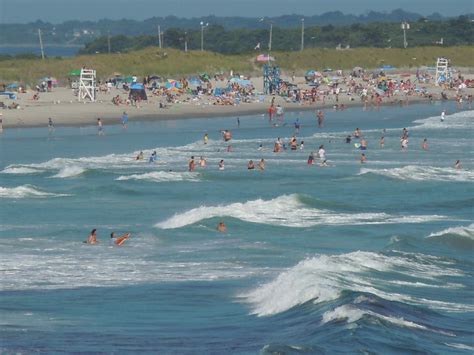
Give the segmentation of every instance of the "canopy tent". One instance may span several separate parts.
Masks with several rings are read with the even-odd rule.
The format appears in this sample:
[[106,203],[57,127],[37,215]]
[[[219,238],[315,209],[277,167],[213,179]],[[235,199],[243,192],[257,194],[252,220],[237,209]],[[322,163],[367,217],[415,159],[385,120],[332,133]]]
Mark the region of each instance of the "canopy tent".
[[129,99],[130,98],[135,100],[139,99],[143,100],[147,100],[147,97],[145,89],[143,85],[144,84],[137,83],[133,83],[130,87]]
[[81,69],[76,69],[78,70],[73,70],[68,73],[69,76],[80,76],[81,72]]
[[257,62],[266,62],[275,61],[275,58],[269,55],[263,54],[261,54],[257,56],[256,59]]

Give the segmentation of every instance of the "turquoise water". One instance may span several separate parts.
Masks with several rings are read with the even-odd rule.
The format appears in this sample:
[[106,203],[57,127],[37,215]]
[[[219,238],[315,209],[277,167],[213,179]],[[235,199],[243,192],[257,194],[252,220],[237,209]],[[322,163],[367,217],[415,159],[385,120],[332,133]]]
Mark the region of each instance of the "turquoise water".
[[[47,129],[7,129],[1,137],[0,187],[1,216],[0,237],[0,347],[3,352],[62,352],[273,353],[401,352],[470,353],[474,350],[473,253],[474,249],[473,202],[473,111],[456,111],[453,104],[384,107],[377,111],[363,111],[360,107],[344,111],[327,111],[324,129],[317,128],[314,112],[291,113],[275,128],[265,116],[241,117],[238,129],[235,117],[225,118],[132,122],[126,131],[119,125],[105,127],[106,136],[98,137],[95,127],[58,128],[50,135]],[[303,124],[298,137],[306,142],[303,150],[272,153],[274,140],[281,136],[287,144],[296,118]],[[367,164],[360,165],[360,151],[343,139],[358,126],[368,141]],[[324,143],[329,167],[308,166],[305,160]],[[122,248],[110,246],[108,236],[112,231],[133,233],[131,238]],[[186,164],[191,155],[207,157],[207,166],[188,173]],[[219,132],[224,129],[233,130],[232,152],[228,152]],[[267,163],[266,171],[246,170],[249,158],[257,162],[263,157]],[[153,164],[133,159],[142,149],[146,158],[156,149],[159,160]],[[409,149],[401,152],[399,140],[404,126],[409,130]],[[95,227],[101,244],[94,246],[81,243]],[[216,225],[222,220],[228,225],[227,233],[216,232]],[[450,113],[442,124],[438,117],[443,108]],[[429,144],[428,152],[419,147],[426,136]],[[225,171],[217,170],[218,160],[225,159]],[[385,128],[385,148],[377,143]],[[458,158],[463,164],[461,171],[452,167]],[[203,145],[202,136],[209,133],[209,144]]]

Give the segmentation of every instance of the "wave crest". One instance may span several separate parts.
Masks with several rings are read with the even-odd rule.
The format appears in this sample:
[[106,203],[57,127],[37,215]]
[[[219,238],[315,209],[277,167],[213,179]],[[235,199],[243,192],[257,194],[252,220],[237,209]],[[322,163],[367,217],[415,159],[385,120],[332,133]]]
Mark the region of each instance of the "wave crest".
[[35,186],[29,185],[21,185],[23,186],[14,187],[10,188],[0,187],[0,198],[9,198],[13,199],[26,198],[34,198],[51,197],[55,197],[70,196],[66,194],[58,194],[45,192],[38,190]]
[[115,179],[119,181],[136,180],[141,180],[157,182],[185,181],[199,181],[197,173],[185,172],[173,172],[161,171],[152,172],[148,173],[127,175],[120,176]]
[[425,181],[450,181],[465,182],[474,181],[474,173],[473,171],[450,168],[444,168],[428,166],[418,166],[408,165],[400,168],[382,169],[377,169],[361,168],[359,175],[372,174],[381,175],[383,176],[400,180]]

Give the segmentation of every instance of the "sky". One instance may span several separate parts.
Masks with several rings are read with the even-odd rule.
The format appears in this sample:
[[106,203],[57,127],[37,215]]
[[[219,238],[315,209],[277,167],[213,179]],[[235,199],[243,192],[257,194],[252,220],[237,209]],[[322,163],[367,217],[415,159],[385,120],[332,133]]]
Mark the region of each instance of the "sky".
[[97,20],[102,18],[117,19],[123,18],[140,20],[156,16],[158,17],[172,15],[179,17],[195,17],[211,15],[224,16],[243,16],[247,17],[274,16],[289,14],[296,14],[315,15],[330,11],[341,11],[347,14],[361,14],[369,10],[378,11],[390,11],[397,8],[426,15],[437,12],[445,16],[454,16],[474,12],[474,0],[330,0],[185,0],[0,0],[0,23],[22,23],[35,21],[39,19],[47,22],[58,23],[68,20]]

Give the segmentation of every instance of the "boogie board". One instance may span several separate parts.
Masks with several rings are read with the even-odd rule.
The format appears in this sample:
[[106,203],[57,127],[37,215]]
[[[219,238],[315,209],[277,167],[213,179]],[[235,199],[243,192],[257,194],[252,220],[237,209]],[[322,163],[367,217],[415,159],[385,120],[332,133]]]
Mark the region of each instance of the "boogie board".
[[357,150],[358,149],[361,147],[361,144],[359,143],[355,143],[354,146]]

